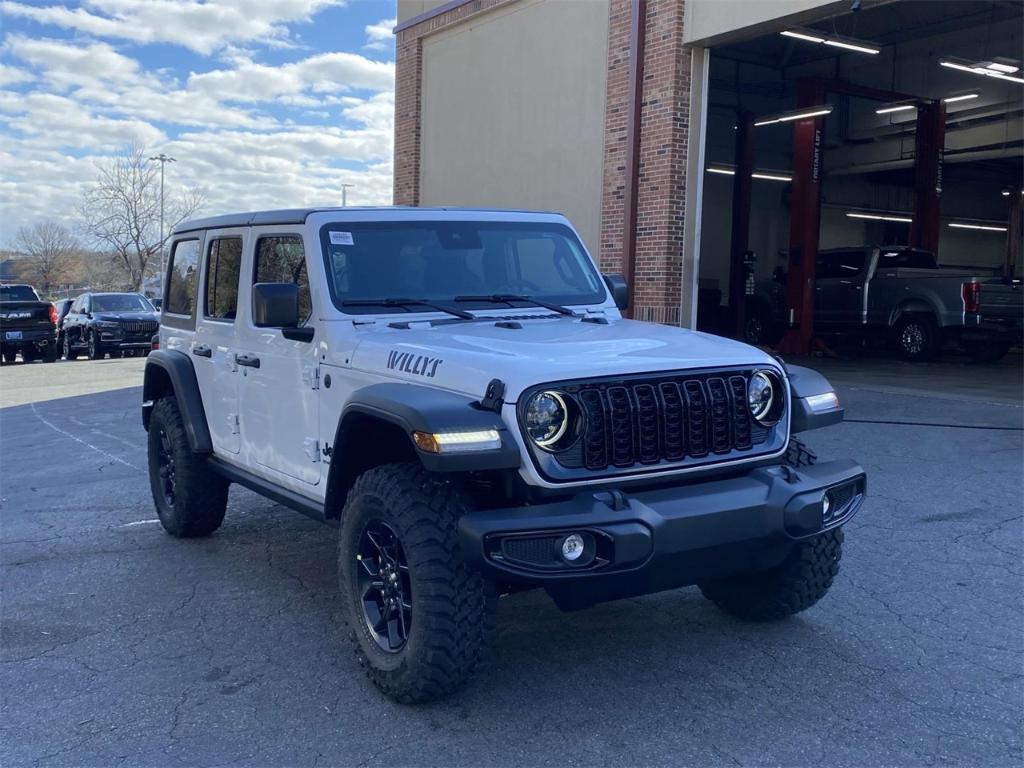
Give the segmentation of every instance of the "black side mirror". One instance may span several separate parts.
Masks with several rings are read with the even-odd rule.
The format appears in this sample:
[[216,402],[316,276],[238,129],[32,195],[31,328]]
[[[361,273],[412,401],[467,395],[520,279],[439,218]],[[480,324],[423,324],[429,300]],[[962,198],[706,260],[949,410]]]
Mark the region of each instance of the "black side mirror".
[[623,275],[618,273],[602,274],[611,294],[618,309],[625,310],[629,308],[629,296],[628,285]]
[[255,283],[252,292],[253,322],[256,327],[268,327],[293,328],[299,325],[299,315],[298,286],[293,283]]

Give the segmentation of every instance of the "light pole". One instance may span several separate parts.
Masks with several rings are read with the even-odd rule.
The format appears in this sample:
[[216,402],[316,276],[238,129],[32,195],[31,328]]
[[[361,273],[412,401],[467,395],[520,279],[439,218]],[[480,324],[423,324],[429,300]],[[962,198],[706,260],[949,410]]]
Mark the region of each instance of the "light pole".
[[164,234],[164,171],[166,163],[171,162],[176,162],[175,158],[168,156],[163,152],[158,155],[150,158],[148,160],[160,163],[160,262],[161,266],[160,275],[160,289],[161,299],[163,298],[164,288],[165,261]]
[[347,207],[347,189],[355,185],[348,183],[341,183],[342,191],[342,207]]

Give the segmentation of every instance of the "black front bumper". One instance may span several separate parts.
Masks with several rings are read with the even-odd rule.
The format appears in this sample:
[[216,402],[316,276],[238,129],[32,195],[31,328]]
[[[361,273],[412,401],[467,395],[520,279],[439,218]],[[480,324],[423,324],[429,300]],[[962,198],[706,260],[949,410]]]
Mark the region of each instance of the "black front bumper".
[[[739,572],[769,568],[783,560],[795,542],[843,525],[861,507],[866,489],[866,474],[854,461],[840,460],[795,469],[785,466],[759,468],[742,477],[629,493],[614,491],[585,492],[563,501],[516,508],[476,511],[460,519],[462,547],[467,560],[497,582],[518,587],[544,587],[563,609],[582,607],[598,602],[675,588]],[[575,532],[587,543],[578,564],[568,564],[561,556],[561,542]],[[832,509],[824,511],[826,494]]]

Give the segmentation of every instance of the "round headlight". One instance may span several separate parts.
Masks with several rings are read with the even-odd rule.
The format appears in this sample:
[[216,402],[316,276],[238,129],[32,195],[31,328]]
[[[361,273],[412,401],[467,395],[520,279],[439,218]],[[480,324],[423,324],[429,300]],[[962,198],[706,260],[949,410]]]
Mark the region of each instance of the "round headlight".
[[546,448],[552,446],[564,436],[568,423],[568,411],[565,400],[561,394],[553,391],[544,391],[533,396],[527,406],[524,419],[526,431],[530,437],[539,447]]
[[748,385],[748,402],[750,411],[755,420],[762,422],[767,421],[772,411],[776,396],[775,387],[772,378],[767,373],[759,371],[752,376]]

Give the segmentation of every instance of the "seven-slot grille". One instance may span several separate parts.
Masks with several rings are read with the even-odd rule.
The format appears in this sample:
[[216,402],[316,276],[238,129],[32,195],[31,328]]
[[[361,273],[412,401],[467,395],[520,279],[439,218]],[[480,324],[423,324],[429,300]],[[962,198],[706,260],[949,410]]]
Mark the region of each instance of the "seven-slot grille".
[[127,334],[134,335],[147,333],[152,334],[156,332],[158,328],[158,322],[149,320],[121,320],[120,325],[123,332]]
[[600,470],[696,459],[712,459],[737,451],[754,451],[755,447],[766,442],[770,431],[752,419],[747,404],[748,373],[734,371],[607,383],[587,383],[568,387],[566,391],[575,396],[583,414],[584,428],[577,445],[554,458],[564,467]]

